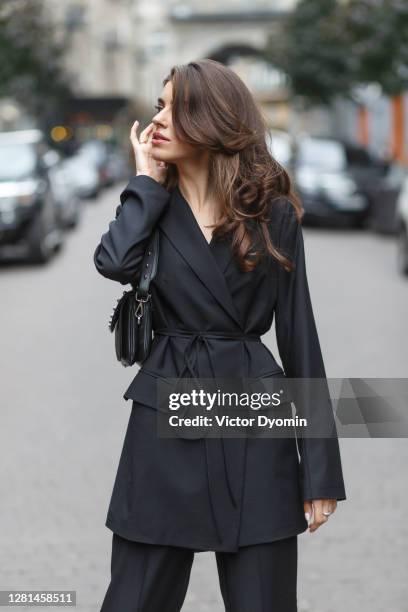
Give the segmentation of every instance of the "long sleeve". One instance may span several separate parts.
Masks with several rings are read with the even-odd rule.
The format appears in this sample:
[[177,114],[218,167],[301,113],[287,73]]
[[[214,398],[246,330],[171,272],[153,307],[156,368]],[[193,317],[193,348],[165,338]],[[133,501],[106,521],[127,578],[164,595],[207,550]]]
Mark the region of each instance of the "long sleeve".
[[120,196],[120,205],[116,208],[115,219],[110,222],[108,231],[102,235],[101,240],[94,253],[94,262],[97,269],[104,277],[126,284],[130,282],[136,282],[147,243],[157,221],[166,208],[170,198],[170,194],[158,181],[147,175],[133,176]]
[[318,335],[308,285],[302,227],[296,216],[292,204],[288,201],[283,212],[279,235],[279,246],[281,251],[295,263],[295,270],[288,272],[279,264],[278,281],[278,294],[275,310],[275,324],[278,348],[285,374],[289,378],[322,379],[318,384],[318,395],[309,390],[308,383],[301,384],[302,394],[296,405],[298,416],[305,417],[315,432],[319,429],[331,432],[321,437],[311,436],[307,433],[302,436],[301,427],[297,428],[299,446],[301,483],[303,500],[320,499],[346,499],[338,440],[334,417]]

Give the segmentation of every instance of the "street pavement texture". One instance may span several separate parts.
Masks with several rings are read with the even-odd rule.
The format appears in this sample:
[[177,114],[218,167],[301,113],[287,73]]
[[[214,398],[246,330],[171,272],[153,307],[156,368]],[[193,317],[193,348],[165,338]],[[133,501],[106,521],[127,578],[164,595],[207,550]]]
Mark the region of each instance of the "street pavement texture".
[[[78,612],[98,612],[109,581],[112,532],[103,526],[131,406],[122,396],[137,369],[124,368],[115,360],[113,338],[106,327],[110,312],[123,287],[98,275],[93,265],[93,251],[114,215],[122,185],[107,189],[98,200],[85,203],[81,226],[69,234],[63,250],[44,268],[19,262],[3,264],[0,269],[2,335],[0,357],[1,379],[0,476],[1,480],[0,589],[76,590]],[[342,438],[340,442],[348,501],[339,502],[336,513],[316,532],[299,535],[298,612],[407,612],[408,608],[406,547],[408,534],[406,472],[408,457],[407,439],[372,438]],[[396,271],[395,239],[366,232],[304,228],[309,284],[328,377],[406,377],[408,361],[408,284]],[[196,553],[183,612],[223,612],[213,552]],[[268,347],[277,355],[274,329],[263,338]]]

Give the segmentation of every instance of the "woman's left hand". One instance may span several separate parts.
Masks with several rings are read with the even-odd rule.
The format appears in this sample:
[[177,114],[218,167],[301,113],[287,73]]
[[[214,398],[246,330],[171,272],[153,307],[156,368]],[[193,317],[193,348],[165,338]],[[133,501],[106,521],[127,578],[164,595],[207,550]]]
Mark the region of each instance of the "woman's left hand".
[[[306,519],[308,522],[310,532],[316,531],[322,524],[326,523],[337,507],[337,499],[315,499],[317,500],[304,501],[304,510]],[[326,514],[323,513],[330,513],[330,515]]]

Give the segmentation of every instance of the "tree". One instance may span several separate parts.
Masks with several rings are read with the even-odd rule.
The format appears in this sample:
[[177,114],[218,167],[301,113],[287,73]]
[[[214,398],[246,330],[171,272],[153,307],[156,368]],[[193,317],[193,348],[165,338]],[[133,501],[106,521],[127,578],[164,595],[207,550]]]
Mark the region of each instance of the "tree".
[[344,28],[344,7],[335,0],[300,0],[296,8],[286,19],[280,32],[272,35],[267,43],[266,55],[270,62],[283,70],[288,75],[291,88],[294,94],[302,97],[306,104],[329,104],[334,96],[341,94],[347,96],[349,92],[353,73],[356,65],[354,55],[351,51],[348,33]]
[[287,73],[293,93],[303,97],[309,103],[329,104],[336,95],[352,97],[353,86],[378,82],[385,94],[392,96],[406,90],[408,83],[408,2],[404,0],[301,0],[284,23],[282,31],[271,36],[267,46],[267,55],[271,63],[281,68]]
[[408,85],[408,3],[404,0],[347,0],[344,5],[344,27],[347,31],[355,61],[353,69],[353,83],[379,83],[385,94],[392,96],[400,93],[406,90]]
[[391,98],[393,123],[391,149],[398,160],[406,161],[404,135],[405,131],[404,103],[402,97],[408,86],[408,2],[404,0],[301,0],[296,8],[286,21],[281,32],[270,37],[266,52],[270,62],[286,72],[294,97],[301,97],[305,105],[322,104],[329,105],[336,96],[350,98],[358,103],[358,120],[359,140],[363,145],[369,142],[368,124],[369,114],[358,94],[362,86],[376,85],[379,91]]
[[[390,97],[392,117],[392,127],[390,143],[392,153],[395,158],[405,164],[408,160],[405,153],[405,107],[402,94],[407,90],[408,82],[408,7],[405,0],[347,0],[344,5],[345,11],[344,26],[349,35],[356,62],[354,69],[353,80],[355,85],[376,83],[384,94]],[[368,125],[368,113],[360,107],[360,115]]]

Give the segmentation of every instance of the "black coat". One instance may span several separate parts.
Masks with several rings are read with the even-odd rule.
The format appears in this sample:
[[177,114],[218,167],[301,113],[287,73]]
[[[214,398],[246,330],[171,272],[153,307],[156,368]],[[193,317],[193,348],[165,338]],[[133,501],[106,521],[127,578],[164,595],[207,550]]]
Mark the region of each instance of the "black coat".
[[[303,500],[323,498],[346,500],[337,435],[331,438],[210,438],[205,436],[194,439],[158,437],[156,430],[157,380],[181,377],[267,377],[322,378],[326,376],[308,288],[302,230],[289,201],[283,197],[271,207],[270,233],[274,244],[295,262],[296,271],[288,272],[270,256],[252,272],[241,272],[232,255],[229,239],[207,242],[188,203],[177,187],[170,193],[152,177],[141,175],[132,178],[120,196],[121,203],[95,251],[94,260],[97,270],[104,276],[125,285],[139,277],[146,244],[156,223],[161,230],[158,272],[151,285],[154,313],[153,326],[156,331],[150,354],[124,394],[125,399],[132,399],[132,409],[107,517],[106,525],[118,534],[133,540],[188,547],[197,550],[236,551],[239,546],[274,540],[302,532],[308,527],[303,512]],[[259,338],[271,328],[274,315],[278,347],[283,369]]]

